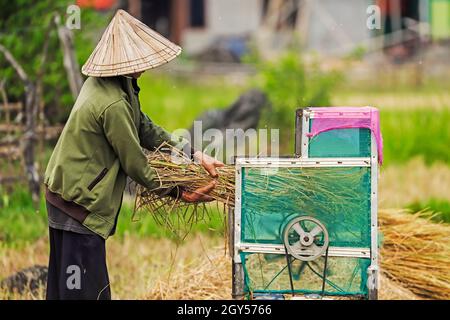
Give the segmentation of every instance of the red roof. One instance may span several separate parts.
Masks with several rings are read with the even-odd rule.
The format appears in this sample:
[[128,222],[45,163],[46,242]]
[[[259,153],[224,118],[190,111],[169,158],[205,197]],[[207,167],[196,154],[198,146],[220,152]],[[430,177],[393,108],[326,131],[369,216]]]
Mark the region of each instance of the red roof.
[[77,0],[76,3],[79,6],[83,8],[94,8],[98,10],[105,10],[110,9],[115,5],[116,1],[117,0]]

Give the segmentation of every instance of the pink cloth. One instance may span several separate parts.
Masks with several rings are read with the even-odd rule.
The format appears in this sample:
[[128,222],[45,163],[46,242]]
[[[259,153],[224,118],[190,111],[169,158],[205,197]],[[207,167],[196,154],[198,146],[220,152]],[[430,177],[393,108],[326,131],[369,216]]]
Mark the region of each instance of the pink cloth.
[[369,129],[373,132],[377,144],[378,158],[379,163],[382,164],[383,160],[383,142],[380,129],[379,110],[373,107],[314,107],[309,109],[313,112],[312,118],[315,120],[312,123],[311,130],[308,136],[313,137],[319,134],[319,133],[335,129],[358,128],[365,128]]

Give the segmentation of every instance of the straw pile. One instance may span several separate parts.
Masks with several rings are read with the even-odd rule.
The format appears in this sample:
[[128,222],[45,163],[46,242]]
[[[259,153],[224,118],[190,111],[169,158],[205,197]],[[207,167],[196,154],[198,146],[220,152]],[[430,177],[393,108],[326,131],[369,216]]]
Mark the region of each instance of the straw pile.
[[380,210],[380,229],[383,234],[383,243],[381,251],[381,266],[387,277],[421,297],[435,299],[450,299],[450,226],[431,222],[432,215],[425,212],[412,214],[395,210]]
[[153,300],[159,299],[168,300],[166,299],[177,300],[192,300],[205,299],[209,300],[216,299],[231,299],[231,265],[229,256],[219,250],[213,255],[206,260],[199,260],[190,265],[184,266],[169,278],[164,276],[159,279],[145,298]]
[[383,300],[422,300],[423,298],[415,294],[408,289],[400,285],[396,282],[390,279],[386,276],[384,272],[381,272],[379,282],[380,287],[378,299]]

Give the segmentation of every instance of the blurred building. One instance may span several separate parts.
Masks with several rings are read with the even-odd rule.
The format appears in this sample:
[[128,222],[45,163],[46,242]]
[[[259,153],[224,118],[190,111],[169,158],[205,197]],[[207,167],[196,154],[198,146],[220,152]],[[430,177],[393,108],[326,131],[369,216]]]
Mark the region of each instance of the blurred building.
[[133,15],[160,33],[177,43],[181,43],[185,51],[192,54],[200,52],[213,44],[217,39],[225,37],[243,36],[248,35],[258,30],[261,24],[262,2],[261,0],[168,0],[128,0],[128,11]]
[[[220,59],[238,59],[245,51],[251,38],[263,52],[276,52],[291,44],[294,39],[302,44],[305,49],[327,55],[345,55],[361,48],[370,51],[383,50],[386,54],[402,58],[410,57],[423,42],[432,41],[447,42],[450,38],[450,0],[267,0],[78,0],[79,5],[101,8],[122,7],[151,27],[175,42],[181,44],[187,54],[196,55],[206,53],[206,56],[216,56]],[[373,11],[367,9],[372,5],[379,7],[380,28],[370,29],[367,24]]]

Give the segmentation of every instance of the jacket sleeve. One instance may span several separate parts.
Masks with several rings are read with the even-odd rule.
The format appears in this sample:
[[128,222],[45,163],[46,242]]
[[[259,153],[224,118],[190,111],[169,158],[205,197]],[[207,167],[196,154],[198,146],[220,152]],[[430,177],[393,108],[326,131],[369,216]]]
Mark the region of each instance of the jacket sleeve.
[[151,168],[143,151],[140,144],[138,132],[133,119],[133,112],[129,103],[124,100],[120,100],[109,106],[103,113],[103,129],[106,137],[119,159],[122,168],[128,176],[141,185],[149,189],[157,188],[160,184],[155,170]]
[[141,146],[149,150],[153,150],[159,146],[164,142],[166,142],[173,146],[186,151],[191,151],[191,146],[187,140],[181,137],[176,137],[172,135],[162,128],[154,123],[152,121],[148,116],[141,111],[140,118],[139,136],[140,140]]

